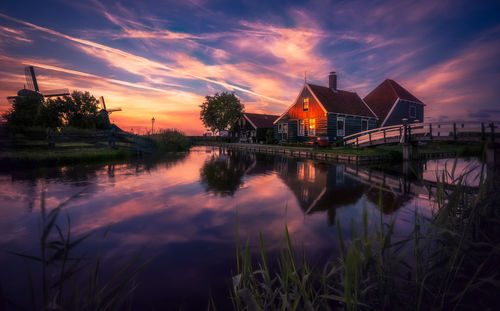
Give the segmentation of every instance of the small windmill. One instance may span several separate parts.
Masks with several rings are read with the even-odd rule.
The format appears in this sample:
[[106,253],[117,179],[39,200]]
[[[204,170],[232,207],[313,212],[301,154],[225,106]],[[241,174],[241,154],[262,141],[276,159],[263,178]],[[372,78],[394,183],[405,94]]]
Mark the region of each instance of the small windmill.
[[104,99],[104,98],[102,95],[100,98],[101,107],[101,111],[104,111],[108,113],[108,114],[112,114],[110,113],[117,111],[122,111],[122,109],[121,108],[117,108],[107,109],[106,106]]
[[35,95],[42,97],[42,98],[47,97],[51,97],[66,96],[70,94],[68,89],[63,89],[40,91],[39,88],[34,68],[33,66],[26,66],[25,69],[25,75],[28,88],[26,88],[19,90],[16,96],[10,96],[6,98],[10,101],[17,99],[25,97]]

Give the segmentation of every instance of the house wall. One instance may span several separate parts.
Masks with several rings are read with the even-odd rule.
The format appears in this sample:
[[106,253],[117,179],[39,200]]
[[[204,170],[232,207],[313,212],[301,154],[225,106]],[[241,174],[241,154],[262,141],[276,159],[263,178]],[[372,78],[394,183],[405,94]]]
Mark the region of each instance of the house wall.
[[406,117],[409,121],[409,123],[413,123],[416,119],[423,123],[424,117],[424,105],[416,103],[416,118],[411,118],[409,114],[409,107],[411,102],[404,100],[399,99],[397,103],[392,112],[389,116],[386,122],[383,126],[388,126],[402,124],[402,119]]
[[[287,141],[292,142],[308,142],[316,140],[316,136],[323,136],[327,135],[327,117],[325,112],[321,106],[307,88],[304,87],[294,106],[291,107],[288,111],[274,126],[274,131],[275,137],[278,141],[281,140],[281,136],[278,132],[278,123],[288,123],[288,137]],[[305,119],[315,119],[315,136],[298,136],[298,120],[303,120]],[[308,111],[303,111],[303,101],[305,97],[309,98],[309,107]]]
[[337,117],[345,117],[345,136],[351,135],[360,132],[362,124],[361,125],[362,120],[368,120],[368,130],[373,129],[377,127],[376,123],[376,119],[357,116],[352,116],[339,114],[329,113],[328,116],[328,127],[327,131],[330,141],[336,141],[342,139],[343,137],[338,136],[337,131]]
[[[238,142],[244,135],[248,138],[249,138],[252,130],[253,131],[256,129],[243,117],[242,116],[231,129],[231,136],[235,138]],[[243,123],[243,125],[239,124]]]

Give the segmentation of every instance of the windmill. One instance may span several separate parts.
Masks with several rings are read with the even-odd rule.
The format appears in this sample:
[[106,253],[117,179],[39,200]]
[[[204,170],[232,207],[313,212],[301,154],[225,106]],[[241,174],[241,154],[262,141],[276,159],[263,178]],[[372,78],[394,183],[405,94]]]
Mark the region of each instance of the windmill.
[[106,129],[110,128],[111,124],[109,118],[109,114],[116,111],[122,111],[122,109],[121,108],[117,108],[107,109],[106,106],[105,101],[103,96],[101,96],[100,99],[101,109],[99,112],[99,117],[97,123],[97,127],[101,129]]
[[102,97],[101,95],[100,99],[101,107],[101,111],[107,112],[107,114],[111,114],[113,112],[118,111],[122,111],[122,109],[121,108],[117,108],[107,109],[106,106],[103,95]]
[[68,89],[60,89],[54,90],[40,91],[36,77],[35,71],[33,66],[26,66],[25,69],[25,75],[28,88],[24,88],[18,91],[16,96],[8,96],[7,99],[10,102],[17,99],[21,98],[25,98],[29,96],[37,96],[42,99],[46,97],[52,97],[65,96],[70,95]]

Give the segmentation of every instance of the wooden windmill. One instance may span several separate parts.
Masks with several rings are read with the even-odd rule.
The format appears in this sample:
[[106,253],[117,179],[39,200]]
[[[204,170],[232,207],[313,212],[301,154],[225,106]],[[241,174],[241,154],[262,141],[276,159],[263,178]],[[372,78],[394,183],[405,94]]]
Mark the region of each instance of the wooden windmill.
[[107,109],[106,106],[103,95],[102,97],[101,95],[100,99],[101,107],[101,111],[107,112],[107,114],[111,114],[113,112],[118,111],[122,111],[122,109],[121,108],[117,108]]
[[52,97],[65,96],[70,95],[68,89],[62,89],[52,90],[40,91],[37,80],[34,68],[33,66],[26,66],[25,69],[25,75],[28,88],[26,88],[19,90],[16,96],[10,96],[6,98],[10,101],[21,98],[35,95],[41,97],[42,99],[46,97]]

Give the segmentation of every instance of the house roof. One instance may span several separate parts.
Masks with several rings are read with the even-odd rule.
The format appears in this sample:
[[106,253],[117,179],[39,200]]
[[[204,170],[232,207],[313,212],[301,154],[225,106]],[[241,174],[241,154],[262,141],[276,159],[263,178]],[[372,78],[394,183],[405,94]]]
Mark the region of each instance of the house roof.
[[377,115],[381,123],[385,119],[398,98],[405,100],[423,104],[423,103],[408,91],[399,84],[393,80],[386,79],[365,97],[364,100]]
[[327,87],[310,84],[306,84],[326,110],[328,112],[341,114],[345,114],[375,118],[377,117],[356,93],[342,90],[333,91],[333,90]]
[[273,126],[273,122],[280,116],[276,115],[261,114],[253,113],[244,113],[244,115],[255,127],[260,128],[272,128]]

